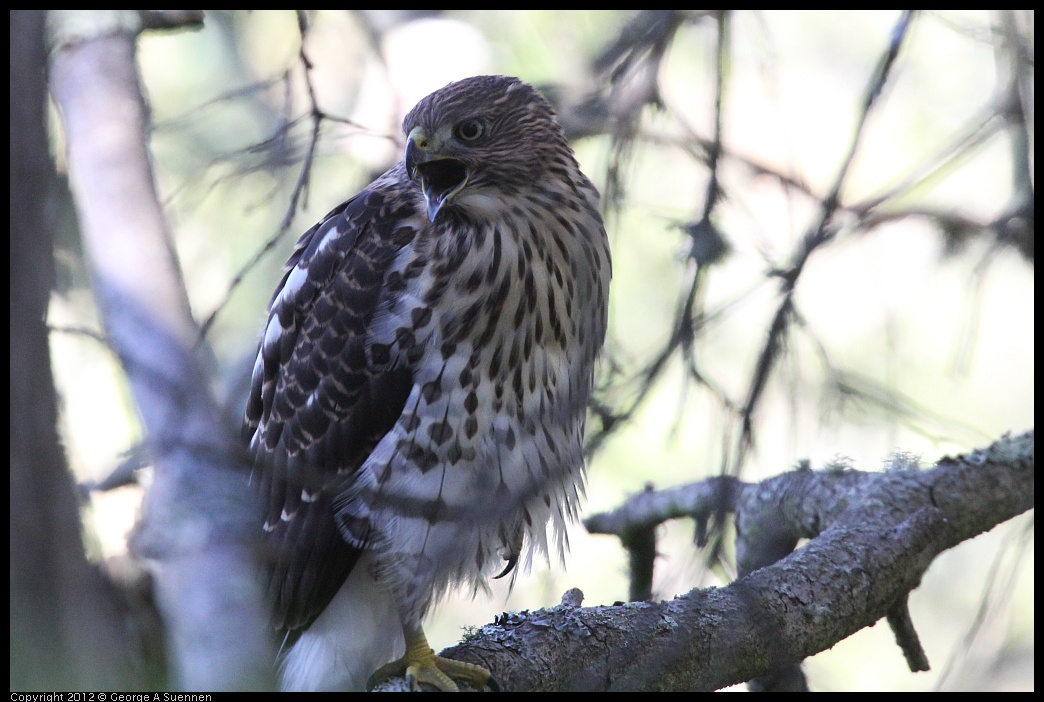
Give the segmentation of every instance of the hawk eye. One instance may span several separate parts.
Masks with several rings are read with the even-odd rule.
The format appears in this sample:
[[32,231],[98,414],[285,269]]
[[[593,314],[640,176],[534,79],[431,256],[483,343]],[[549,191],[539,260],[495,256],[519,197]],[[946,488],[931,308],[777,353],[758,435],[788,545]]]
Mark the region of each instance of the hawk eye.
[[468,142],[472,142],[483,136],[485,132],[485,125],[477,119],[470,119],[457,124],[454,129],[454,134],[463,141]]

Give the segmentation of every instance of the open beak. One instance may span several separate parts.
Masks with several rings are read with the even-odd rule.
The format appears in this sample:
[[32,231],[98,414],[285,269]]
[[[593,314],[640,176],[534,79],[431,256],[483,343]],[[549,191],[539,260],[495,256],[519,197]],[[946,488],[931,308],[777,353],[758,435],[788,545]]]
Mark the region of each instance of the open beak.
[[408,135],[405,153],[406,168],[410,178],[419,182],[426,204],[429,221],[434,221],[437,214],[467,183],[469,174],[466,165],[458,159],[442,156],[424,129],[416,126]]

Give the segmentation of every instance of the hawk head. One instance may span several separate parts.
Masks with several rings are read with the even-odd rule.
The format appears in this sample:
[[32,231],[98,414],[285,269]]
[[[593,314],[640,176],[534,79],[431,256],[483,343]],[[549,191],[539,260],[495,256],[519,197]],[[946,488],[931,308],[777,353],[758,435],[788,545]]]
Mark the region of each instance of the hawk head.
[[422,99],[405,118],[402,129],[406,137],[405,166],[410,179],[417,183],[425,200],[428,219],[434,221],[439,212],[451,202],[481,211],[486,198],[495,197],[499,202],[503,197],[540,181],[542,175],[565,157],[577,167],[550,104],[530,85],[512,77],[496,76],[478,76],[452,83]]

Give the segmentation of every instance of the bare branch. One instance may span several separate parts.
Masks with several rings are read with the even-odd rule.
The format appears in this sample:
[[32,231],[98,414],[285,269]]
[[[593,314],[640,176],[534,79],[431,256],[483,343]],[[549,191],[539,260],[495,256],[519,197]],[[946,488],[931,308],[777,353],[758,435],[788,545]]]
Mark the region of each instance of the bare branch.
[[[712,690],[771,673],[785,664],[797,662],[896,612],[938,554],[1033,507],[1034,435],[1032,431],[961,456],[943,458],[932,470],[899,470],[875,473],[846,470],[798,470],[743,487],[736,500],[739,561],[748,574],[725,588],[697,589],[668,602],[585,608],[560,606],[545,610],[507,614],[443,655],[480,664],[492,670],[503,688],[513,690]],[[796,542],[799,537],[811,538],[806,545],[771,565],[753,566],[766,553],[753,545],[774,534]],[[642,525],[656,518],[648,508],[656,497],[642,493],[627,506]],[[678,491],[661,500],[659,518],[679,515]],[[706,510],[718,485],[688,501],[696,513]]]
[[171,641],[178,686],[184,689],[264,688],[271,685],[270,657],[261,594],[256,584],[251,505],[234,433],[224,425],[217,403],[209,391],[209,378],[181,276],[154,188],[146,141],[146,110],[137,81],[134,30],[106,24],[97,35],[85,30],[84,15],[76,12],[77,34],[71,38],[62,33],[64,14],[51,17],[56,44],[51,71],[52,94],[61,111],[67,136],[69,171],[100,306],[111,343],[129,377],[143,418],[156,475],[144,509],[143,524],[133,543],[139,553],[155,561],[160,601]]

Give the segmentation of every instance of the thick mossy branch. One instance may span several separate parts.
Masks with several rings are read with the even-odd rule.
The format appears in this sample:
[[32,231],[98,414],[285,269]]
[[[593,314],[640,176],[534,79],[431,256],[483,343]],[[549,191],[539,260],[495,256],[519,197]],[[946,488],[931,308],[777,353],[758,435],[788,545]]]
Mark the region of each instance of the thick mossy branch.
[[[591,517],[586,524],[613,533],[626,533],[628,517],[645,529],[659,519],[712,514],[726,502],[736,511],[741,578],[727,587],[694,590],[668,602],[580,608],[567,606],[505,615],[443,655],[480,664],[491,670],[506,690],[711,690],[763,676],[828,648],[857,631],[887,616],[898,625],[897,635],[912,666],[925,663],[904,603],[934,559],[942,552],[1034,507],[1034,434],[1030,431],[965,455],[944,458],[929,470],[908,469],[874,473],[851,470],[793,471],[753,485],[721,478],[661,493],[641,493],[612,514]],[[811,539],[799,549],[775,561],[798,538]]]

